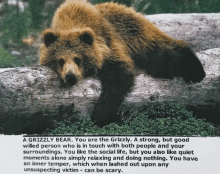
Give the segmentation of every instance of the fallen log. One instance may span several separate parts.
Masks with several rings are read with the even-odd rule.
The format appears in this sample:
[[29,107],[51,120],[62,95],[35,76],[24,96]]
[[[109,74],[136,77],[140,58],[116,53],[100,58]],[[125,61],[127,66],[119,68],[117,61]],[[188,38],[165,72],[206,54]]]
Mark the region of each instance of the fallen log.
[[186,41],[190,44],[194,51],[198,52],[199,51],[204,51],[208,49],[215,48],[220,48],[220,13],[192,13],[188,14],[165,14],[147,15],[146,17],[163,31],[174,38],[178,39],[182,39]]
[[[26,130],[30,131],[34,127],[33,124],[36,123],[34,130],[40,129],[45,124],[49,124],[48,120],[53,119],[53,116],[63,107],[63,112],[70,106],[74,108],[74,112],[79,112],[81,115],[86,116],[90,115],[92,109],[95,101],[98,99],[101,88],[99,81],[95,79],[88,79],[84,80],[72,88],[65,88],[60,86],[58,77],[50,70],[44,67],[38,66],[34,67],[30,67],[10,69],[0,73],[0,119],[4,120],[3,124],[11,123],[10,120],[18,120],[15,122],[22,122],[19,128],[25,124]],[[203,65],[207,75],[202,82],[195,84],[186,84],[182,79],[176,78],[172,80],[166,80],[156,79],[140,73],[136,78],[134,87],[131,93],[126,97],[125,102],[132,103],[172,101],[201,111],[202,110],[214,113],[215,118],[220,112],[220,58],[219,60],[220,49],[215,48],[197,53],[197,54]],[[214,115],[206,115],[211,118]]]

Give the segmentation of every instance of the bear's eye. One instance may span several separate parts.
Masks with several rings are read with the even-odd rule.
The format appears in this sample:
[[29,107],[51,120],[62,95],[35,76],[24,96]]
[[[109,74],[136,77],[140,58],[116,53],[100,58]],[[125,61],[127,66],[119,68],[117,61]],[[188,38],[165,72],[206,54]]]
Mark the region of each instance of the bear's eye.
[[81,63],[81,59],[79,58],[74,58],[74,61],[79,67]]
[[58,64],[61,66],[59,67],[63,67],[65,62],[64,59],[60,59],[58,62]]

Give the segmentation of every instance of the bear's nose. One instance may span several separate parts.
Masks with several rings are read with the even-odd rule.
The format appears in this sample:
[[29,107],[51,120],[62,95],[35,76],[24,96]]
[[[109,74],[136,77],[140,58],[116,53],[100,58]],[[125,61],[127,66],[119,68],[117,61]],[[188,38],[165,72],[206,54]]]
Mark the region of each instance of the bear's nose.
[[76,84],[77,83],[77,79],[76,75],[71,72],[68,72],[65,77],[66,82],[70,85],[71,85],[71,86]]

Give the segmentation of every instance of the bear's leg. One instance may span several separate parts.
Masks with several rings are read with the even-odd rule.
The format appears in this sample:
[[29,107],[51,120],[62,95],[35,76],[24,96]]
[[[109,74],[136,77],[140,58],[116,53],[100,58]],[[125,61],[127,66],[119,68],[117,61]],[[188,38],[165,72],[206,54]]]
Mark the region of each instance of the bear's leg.
[[157,45],[152,46],[152,49],[144,49],[137,54],[137,53],[132,56],[136,64],[139,68],[144,70],[147,74],[153,77],[158,78],[172,79],[175,77],[182,77],[187,83],[191,82],[196,83],[202,81],[206,75],[204,70],[202,64],[195,54],[185,42],[181,41],[177,41],[173,40],[173,42],[158,42]]
[[106,61],[103,65],[102,69],[100,70],[99,75],[101,81],[102,87],[102,92],[93,110],[91,118],[94,123],[99,126],[104,126],[115,121],[117,121],[118,117],[117,116],[118,109],[123,101],[126,95],[126,94],[130,92],[133,85],[134,79],[133,67],[130,67],[134,65],[132,65],[122,61]]

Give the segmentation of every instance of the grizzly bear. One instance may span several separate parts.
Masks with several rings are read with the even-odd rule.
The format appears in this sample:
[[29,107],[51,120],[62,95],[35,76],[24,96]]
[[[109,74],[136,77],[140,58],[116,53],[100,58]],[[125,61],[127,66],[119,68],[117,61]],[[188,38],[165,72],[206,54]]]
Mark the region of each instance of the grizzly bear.
[[92,121],[99,126],[103,126],[118,120],[117,112],[127,93],[130,92],[134,83],[134,77],[136,69],[144,70],[147,74],[153,77],[171,79],[175,77],[182,77],[187,83],[192,82],[194,83],[202,81],[205,76],[205,72],[201,63],[194,53],[184,41],[174,39],[163,32],[141,14],[136,12],[133,8],[111,2],[95,5],[90,4],[85,0],[66,0],[56,11],[52,21],[51,27],[43,32],[43,38],[44,44],[42,44],[40,54],[40,64],[48,66],[54,70],[58,75],[63,83],[69,86],[75,85],[77,82],[86,77],[97,77],[101,80],[102,90],[100,97],[94,107],[91,117]]

